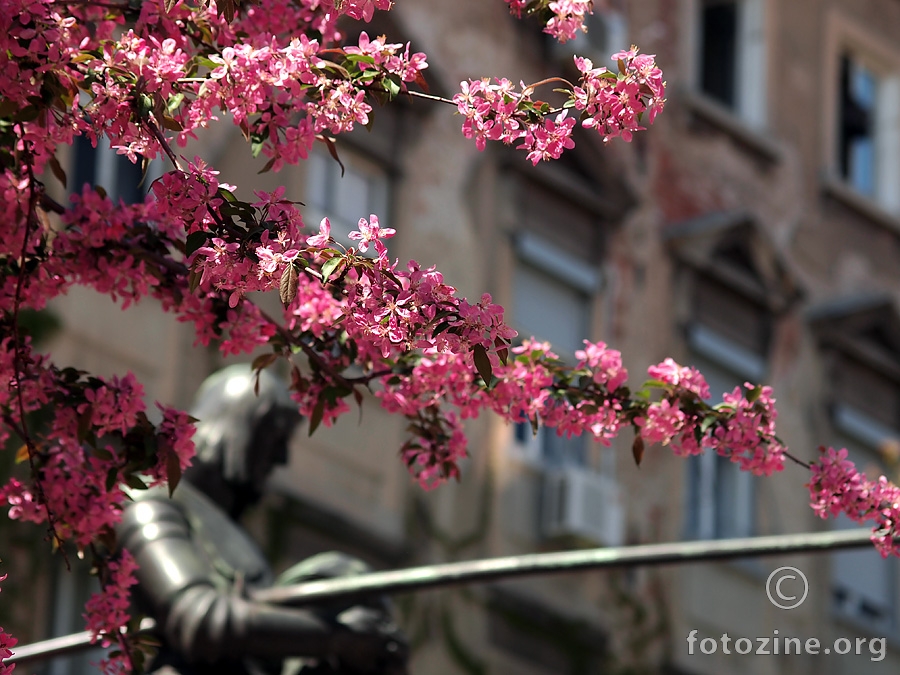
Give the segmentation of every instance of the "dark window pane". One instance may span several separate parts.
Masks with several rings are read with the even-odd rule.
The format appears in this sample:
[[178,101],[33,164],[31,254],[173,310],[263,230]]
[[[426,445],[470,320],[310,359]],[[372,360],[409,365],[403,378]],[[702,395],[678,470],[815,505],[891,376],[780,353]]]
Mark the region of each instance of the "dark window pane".
[[737,2],[714,2],[705,4],[702,10],[701,25],[701,87],[703,92],[731,108],[736,107],[735,84],[737,24]]
[[99,140],[101,144],[95,149],[84,135],[75,137],[73,145],[74,152],[72,189],[79,194],[85,184],[92,186],[99,185],[103,187],[109,197],[115,202],[122,200],[128,204],[142,202],[148,190],[150,181],[145,181],[141,160],[134,164],[124,155],[119,155],[107,146],[102,145],[106,139]]
[[877,81],[872,73],[845,55],[841,60],[839,156],[841,176],[855,188],[865,194],[874,194],[875,184],[874,119],[876,100]]
[[74,160],[73,175],[71,182],[72,189],[77,193],[81,193],[85,184],[94,186],[96,178],[96,163],[97,158],[96,151],[92,146],[90,141],[85,135],[75,136],[73,147]]
[[114,159],[116,174],[116,193],[115,197],[123,200],[128,204],[143,202],[149,186],[149,181],[144,181],[144,174],[142,166],[143,162],[139,159],[137,163],[133,163],[124,155],[116,155]]

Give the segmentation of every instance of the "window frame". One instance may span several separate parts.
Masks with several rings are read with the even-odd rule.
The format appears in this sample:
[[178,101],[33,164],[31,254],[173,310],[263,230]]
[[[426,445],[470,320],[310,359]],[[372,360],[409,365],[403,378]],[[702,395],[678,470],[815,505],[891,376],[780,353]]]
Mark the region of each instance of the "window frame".
[[[306,171],[304,179],[304,200],[306,204],[303,214],[305,224],[312,229],[317,229],[323,217],[328,217],[332,226],[332,237],[339,243],[348,248],[358,245],[346,235],[356,229],[359,218],[369,219],[372,213],[379,217],[379,225],[384,228],[391,227],[393,194],[395,187],[395,183],[391,168],[376,156],[354,147],[342,147],[340,155],[346,170],[343,177],[341,167],[324,148],[317,144],[309,154],[309,159],[303,164]],[[367,177],[367,183],[379,183],[377,204],[369,204],[368,212],[358,214],[355,219],[343,224],[335,212],[340,197],[334,192],[338,182],[346,178],[346,171],[356,170]],[[319,204],[314,192],[312,172],[314,168],[312,162],[322,162],[328,174],[322,179],[326,194]],[[372,247],[362,255],[373,256],[377,254]],[[346,225],[350,228],[345,233],[334,226]]]
[[[151,160],[145,174],[140,163],[134,164],[124,155],[117,152],[105,137],[100,138],[96,147],[92,146],[87,136],[81,135],[76,137],[72,147],[71,158],[69,162],[72,181],[71,192],[80,194],[85,184],[102,187],[112,201],[117,204],[121,198],[126,204],[141,203],[149,192],[151,184],[164,173],[164,161],[159,157]],[[125,186],[122,179],[131,175],[131,170],[142,176],[134,186]],[[127,194],[132,191],[140,194],[140,199],[132,200],[133,194]],[[89,178],[80,174],[91,173]]]
[[[689,464],[685,492],[685,515],[684,528],[686,537],[701,540],[709,540],[753,536],[757,530],[757,491],[753,475],[738,468],[731,460],[707,448],[702,454],[688,459]],[[766,374],[767,365],[764,357],[699,323],[693,323],[688,326],[686,339],[692,363],[699,358],[740,381],[762,382]],[[723,530],[719,515],[725,503],[720,482],[723,470],[734,474],[737,480],[736,490],[728,495],[739,518],[737,527],[729,531]],[[725,392],[712,391],[713,398],[720,396]]]
[[[769,125],[769,110],[768,99],[770,34],[769,19],[771,15],[770,0],[689,0],[685,3],[687,33],[685,43],[690,89],[700,98],[722,112],[726,112],[752,131],[764,131]],[[702,16],[704,7],[709,4],[722,4],[735,3],[737,11],[736,42],[734,49],[734,62],[735,100],[733,105],[726,104],[703,90],[702,73],[704,54]]]
[[[868,631],[885,632],[894,637],[900,636],[900,603],[898,599],[898,574],[899,569],[895,559],[882,559],[875,550],[835,552],[830,557],[829,588],[831,592],[830,610],[836,618]],[[844,403],[833,403],[830,416],[832,429],[837,444],[848,449],[849,457],[862,471],[866,468],[860,465],[861,456],[883,469],[883,463],[879,456],[878,448],[885,440],[900,438],[900,430],[888,426],[868,416],[854,406]],[[868,556],[871,563],[880,567],[880,573],[887,578],[885,618],[881,620],[864,616],[839,602],[836,596],[839,590],[836,563],[838,559],[846,559],[861,555]],[[830,523],[835,530],[858,526],[847,518]]]
[[[895,188],[900,182],[900,49],[881,38],[852,17],[833,7],[827,17],[825,40],[826,57],[823,72],[825,78],[823,109],[825,113],[822,144],[824,154],[822,161],[825,168],[825,188],[835,184],[834,194],[840,197],[843,190],[850,191],[851,198],[843,201],[850,203],[860,201],[893,216],[900,216],[900,192]],[[840,150],[841,128],[841,77],[842,59],[847,55],[873,74],[879,82],[875,111],[875,132],[873,142],[875,152],[874,169],[874,194],[867,194],[858,189],[842,175]]]
[[[588,340],[594,312],[593,304],[602,286],[603,276],[599,269],[571,256],[545,237],[529,231],[515,232],[512,238],[513,258],[512,281],[512,326],[517,329],[522,327],[520,319],[515,316],[517,275],[521,266],[533,269],[582,296],[586,313],[584,319],[587,330],[584,338]],[[516,422],[513,437],[513,446],[519,458],[538,467],[546,469],[576,466],[586,468],[588,464],[588,437],[584,435],[570,439],[558,436],[556,430],[540,425],[536,434],[532,433],[529,421]],[[572,463],[564,458],[557,462],[553,460],[554,452],[551,447],[557,437],[564,444],[578,438],[572,449],[580,456],[579,461]],[[574,350],[553,344],[553,351],[564,360],[574,361]],[[531,337],[520,330],[520,337]]]

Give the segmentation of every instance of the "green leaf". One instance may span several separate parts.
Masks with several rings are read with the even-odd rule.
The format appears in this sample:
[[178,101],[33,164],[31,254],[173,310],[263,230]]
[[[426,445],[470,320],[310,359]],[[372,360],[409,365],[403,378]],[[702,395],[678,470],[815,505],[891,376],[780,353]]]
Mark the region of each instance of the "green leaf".
[[401,92],[401,87],[395,76],[390,76],[384,79],[383,85],[385,89],[392,99],[396,98]]
[[322,274],[322,281],[324,285],[334,272],[343,261],[343,257],[336,255],[323,264],[321,272]]
[[202,279],[202,272],[195,268],[190,270],[188,277],[189,291],[193,294],[199,286]]
[[484,346],[480,344],[476,344],[473,349],[474,360],[476,368],[479,374],[485,382],[486,387],[490,388],[492,377],[492,366],[486,350]]
[[210,233],[205,231],[199,231],[189,234],[186,239],[185,252],[185,256],[188,257],[205,244],[208,240],[210,236]]
[[253,361],[251,368],[253,371],[262,370],[270,366],[278,359],[278,355],[273,353],[268,353],[257,356]]
[[200,55],[200,56],[195,57],[196,62],[200,65],[212,70],[216,69],[220,65],[209,58],[205,56]]
[[114,467],[108,470],[106,475],[105,488],[107,492],[111,491],[117,483],[118,477],[118,469]]
[[169,496],[171,497],[174,491],[180,482],[182,475],[180,464],[180,461],[175,451],[170,448],[166,458],[166,471],[167,475]]
[[94,447],[91,451],[94,456],[104,461],[112,461],[114,458],[113,454],[104,448],[100,448]]
[[432,339],[449,328],[451,324],[449,321],[445,321],[437,325],[432,334]]
[[217,191],[217,195],[221,197],[230,203],[234,203],[238,201],[236,197],[233,192],[224,188],[220,187]]
[[746,398],[748,402],[753,403],[757,401],[761,395],[762,389],[762,385],[757,385],[746,394]]
[[312,412],[309,424],[309,436],[312,436],[320,424],[323,418],[326,400],[324,395],[320,394],[320,395]]
[[[375,60],[373,56],[362,54],[347,54],[344,62],[354,65],[361,63],[365,63],[371,65],[375,65]],[[379,71],[375,70],[367,70],[362,74],[372,74],[377,75]]]
[[167,104],[167,110],[170,112],[177,110],[182,104],[185,98],[185,94],[181,93],[178,93],[171,96]]
[[131,488],[135,490],[146,490],[147,486],[143,480],[138,475],[132,474],[127,476],[125,480],[126,484]]
[[183,125],[174,118],[170,116],[166,115],[162,115],[160,120],[162,125],[165,129],[178,132],[183,131]]

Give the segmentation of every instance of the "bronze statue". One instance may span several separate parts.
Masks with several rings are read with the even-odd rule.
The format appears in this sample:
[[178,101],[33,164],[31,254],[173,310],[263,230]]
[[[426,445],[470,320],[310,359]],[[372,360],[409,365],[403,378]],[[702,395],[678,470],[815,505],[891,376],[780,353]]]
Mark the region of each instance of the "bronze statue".
[[276,581],[259,548],[235,520],[261,496],[266,478],[275,465],[286,461],[287,443],[300,418],[283,385],[266,371],[260,373],[258,395],[253,392],[256,378],[248,366],[233,366],[213,374],[200,388],[193,414],[198,420],[195,438],[197,456],[170,500],[164,489],[136,492],[116,532],[122,545],[133,554],[140,567],[135,595],[139,609],[156,619],[163,645],[149,670],[187,675],[265,675],[286,672],[305,675],[400,675],[406,672],[406,645],[390,614],[386,599],[312,608],[267,605],[248,598],[249,591],[277,584],[367,572],[364,562],[339,553],[320,554],[293,567]]

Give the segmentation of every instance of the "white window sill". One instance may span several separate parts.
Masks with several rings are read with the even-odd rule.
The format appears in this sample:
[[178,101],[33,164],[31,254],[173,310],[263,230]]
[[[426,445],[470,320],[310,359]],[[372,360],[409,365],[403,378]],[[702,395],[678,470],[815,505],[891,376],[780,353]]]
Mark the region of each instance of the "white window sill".
[[691,113],[729,135],[737,144],[752,152],[766,161],[774,164],[782,160],[783,151],[778,143],[774,141],[766,134],[750,126],[742,120],[730,109],[711,98],[701,93],[693,91],[683,91],[679,99]]
[[823,189],[824,193],[873,223],[887,229],[896,234],[900,235],[900,215],[891,213],[871,198],[860,193],[843,181],[833,176],[828,175],[823,178]]

